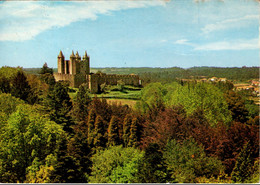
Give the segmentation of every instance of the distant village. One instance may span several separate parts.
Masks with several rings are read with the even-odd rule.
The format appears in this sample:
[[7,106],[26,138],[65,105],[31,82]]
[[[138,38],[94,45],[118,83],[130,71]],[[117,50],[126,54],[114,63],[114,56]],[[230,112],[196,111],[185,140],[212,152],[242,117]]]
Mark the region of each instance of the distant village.
[[[243,83],[234,84],[234,90],[241,91],[243,91],[242,90],[251,92],[253,96],[260,97],[260,80],[258,79],[254,79],[256,80],[251,80],[250,82],[246,84],[247,83],[241,84]],[[222,78],[212,77],[208,78],[205,76],[200,76],[200,77],[196,79],[192,77],[190,78],[192,79],[179,79],[183,81],[183,82],[188,81],[194,81],[194,80],[198,82],[217,82],[226,82],[230,81],[226,78]],[[260,100],[258,98],[258,102],[255,103],[260,104]],[[232,82],[231,80],[230,82]]]

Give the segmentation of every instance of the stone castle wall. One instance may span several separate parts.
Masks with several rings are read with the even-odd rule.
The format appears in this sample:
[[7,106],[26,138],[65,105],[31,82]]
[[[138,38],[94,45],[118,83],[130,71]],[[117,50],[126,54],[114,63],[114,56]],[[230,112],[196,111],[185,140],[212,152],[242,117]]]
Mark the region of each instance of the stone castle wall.
[[100,85],[106,83],[104,84],[111,85],[117,85],[119,80],[123,81],[125,85],[129,85],[138,86],[139,84],[139,76],[137,75],[124,75],[106,74],[90,74],[92,75],[88,75],[87,80],[89,83],[89,88],[91,91],[91,93],[97,93]]
[[54,73],[55,82],[56,81],[69,81],[71,87],[73,87],[78,88],[81,84],[86,83],[86,76],[84,75],[79,74],[75,75],[67,74]]

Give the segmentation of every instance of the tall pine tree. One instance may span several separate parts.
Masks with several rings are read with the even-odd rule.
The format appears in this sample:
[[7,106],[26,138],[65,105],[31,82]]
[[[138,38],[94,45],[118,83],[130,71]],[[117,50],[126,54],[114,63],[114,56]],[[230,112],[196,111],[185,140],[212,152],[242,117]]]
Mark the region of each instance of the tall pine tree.
[[86,84],[82,84],[79,88],[79,89],[75,98],[74,105],[73,104],[72,114],[76,121],[79,122],[86,122],[88,118],[88,112],[89,106],[91,102],[91,98],[90,98]]
[[62,128],[66,131],[71,133],[72,131],[71,125],[73,125],[72,119],[71,118],[69,114],[68,114],[72,108],[72,103],[69,96],[68,91],[68,89],[58,82],[58,83],[55,84],[53,89],[49,89],[46,99],[44,103],[45,107],[48,109],[50,116],[51,120],[54,121],[59,124],[63,125],[64,128]]
[[123,142],[125,147],[127,147],[127,146],[129,142],[130,133],[131,121],[132,123],[131,115],[129,114],[127,114],[124,120],[123,125]]
[[12,83],[11,94],[16,97],[21,99],[31,104],[34,104],[37,98],[32,91],[30,86],[25,75],[22,71],[18,71],[15,77],[13,78]]
[[253,166],[253,162],[251,154],[250,145],[250,144],[248,141],[244,146],[239,155],[236,161],[235,167],[234,168],[231,174],[231,180],[236,183],[243,183],[250,178],[251,174],[251,171]]
[[137,130],[137,118],[133,118],[130,129],[130,136],[129,138],[128,147],[136,147],[138,145]]
[[94,137],[95,121],[96,115],[94,110],[92,109],[91,109],[88,116],[88,121],[87,126],[88,124],[88,145],[91,147],[93,147]]
[[106,142],[105,137],[104,138],[105,132],[104,125],[102,117],[99,114],[96,118],[95,122],[94,126],[95,124],[94,137],[94,141],[93,143],[95,150],[99,150],[105,147],[106,146]]
[[116,116],[112,116],[112,117],[109,124],[108,131],[108,139],[107,146],[114,146],[119,144],[118,126],[118,118]]

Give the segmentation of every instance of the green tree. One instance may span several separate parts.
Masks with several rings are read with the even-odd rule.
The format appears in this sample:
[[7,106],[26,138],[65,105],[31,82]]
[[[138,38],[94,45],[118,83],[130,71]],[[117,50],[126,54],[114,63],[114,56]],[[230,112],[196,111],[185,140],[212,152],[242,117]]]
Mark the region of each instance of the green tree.
[[133,118],[130,128],[130,134],[129,138],[128,147],[137,147],[138,143],[137,132],[137,118]]
[[91,148],[93,145],[94,139],[95,123],[96,115],[93,109],[91,109],[88,116],[88,124],[87,122],[88,128],[88,144]]
[[160,83],[152,83],[148,85],[141,91],[141,99],[140,103],[142,103],[136,106],[140,106],[136,108],[140,109],[141,107],[141,112],[147,112],[150,108],[154,106],[156,107],[160,107],[163,102],[163,98],[167,93],[167,89]]
[[9,117],[12,113],[16,111],[16,107],[21,104],[25,104],[23,100],[19,99],[14,97],[9,94],[2,93],[1,95],[0,93],[0,133],[4,133],[4,130],[7,125],[7,122]]
[[166,179],[167,176],[166,167],[163,160],[163,156],[162,152],[161,152],[158,144],[152,143],[146,148],[144,158],[139,168],[138,181],[140,183],[165,183],[167,178]]
[[11,91],[11,81],[4,76],[0,76],[0,93],[10,93]]
[[97,152],[99,153],[94,154],[92,158],[91,159],[93,164],[90,179],[90,183],[134,183],[138,182],[137,175],[139,173],[138,169],[141,161],[142,161],[143,157],[143,152],[137,149],[129,147],[128,148],[124,148],[121,146],[114,146],[102,151]]
[[94,138],[93,145],[95,149],[95,150],[99,150],[105,147],[106,145],[105,135],[105,131],[102,117],[99,114],[96,118],[94,125],[95,126],[94,131]]
[[22,104],[17,106],[17,110],[11,114],[4,129],[4,134],[0,135],[0,179],[1,182],[24,182],[26,178],[26,170],[31,166],[36,166],[37,163],[43,163],[46,157],[51,154],[55,154],[61,142],[61,138],[63,138],[65,134],[60,126],[53,122],[48,119],[46,115],[42,115],[34,108],[31,106]]
[[40,74],[47,74],[45,73],[53,74],[53,69],[48,67],[47,63],[45,62],[39,73]]
[[123,126],[123,136],[124,146],[127,147],[129,142],[130,134],[130,129],[132,121],[132,117],[131,119],[132,116],[129,114],[127,114],[124,119]]
[[72,112],[73,117],[75,118],[77,122],[85,122],[88,118],[88,114],[89,108],[91,101],[91,97],[89,96],[89,92],[86,84],[81,84],[75,98],[73,107]]
[[232,118],[234,121],[241,122],[243,123],[247,121],[248,112],[245,106],[245,103],[241,96],[240,96],[236,93],[233,91],[228,91],[225,95],[226,100],[228,105],[228,108],[231,112]]
[[73,125],[73,123],[69,114],[68,114],[72,108],[72,103],[69,96],[67,88],[61,85],[61,83],[56,83],[53,89],[49,89],[49,91],[45,101],[44,104],[46,108],[49,113],[51,120],[63,126],[65,131],[70,132],[71,134],[72,130],[71,125]]
[[119,124],[118,121],[119,121],[117,117],[116,116],[112,116],[112,117],[109,124],[108,131],[108,139],[107,146],[114,146],[119,144],[118,125]]
[[22,68],[20,67],[16,67],[18,68],[12,67],[4,66],[0,68],[0,76],[3,77],[8,78],[6,79],[11,80],[17,75],[18,71],[22,71]]
[[238,183],[243,183],[251,177],[252,173],[253,162],[251,154],[250,145],[250,144],[248,141],[244,146],[239,155],[236,161],[235,167],[234,168],[231,174],[231,178],[233,182]]
[[39,79],[50,86],[49,88],[53,89],[54,86],[56,82],[55,83],[55,79],[53,75],[49,73],[44,73],[46,74],[41,74],[39,78],[41,78]]
[[169,101],[168,106],[177,105],[182,105],[189,116],[191,115],[199,109],[205,117],[211,126],[215,126],[219,122],[223,122],[227,125],[229,125],[232,119],[231,114],[228,108],[228,105],[224,97],[223,92],[212,84],[202,83],[198,83],[196,84],[192,83],[188,83],[182,87],[179,87],[174,93],[168,92],[171,93]]
[[73,156],[68,155],[67,146],[68,143],[67,138],[63,138],[62,141],[61,145],[59,145],[58,151],[56,157],[57,155],[57,158],[55,162],[53,164],[54,169],[51,174],[50,177],[50,181],[53,183],[75,183],[82,182],[82,173],[80,173],[79,169],[79,165],[76,160]]
[[201,177],[206,176],[204,177],[209,178],[212,176],[218,176],[223,170],[222,164],[218,159],[211,157],[207,157],[202,147],[198,145],[192,138],[188,140],[184,140],[182,144],[175,141],[177,140],[170,140],[165,149],[163,156],[170,176],[172,180],[176,181],[179,183],[195,183],[197,177]]
[[25,75],[22,71],[18,71],[16,76],[13,78],[12,83],[11,94],[16,97],[21,99],[31,104],[35,103],[35,102],[37,98],[33,93]]

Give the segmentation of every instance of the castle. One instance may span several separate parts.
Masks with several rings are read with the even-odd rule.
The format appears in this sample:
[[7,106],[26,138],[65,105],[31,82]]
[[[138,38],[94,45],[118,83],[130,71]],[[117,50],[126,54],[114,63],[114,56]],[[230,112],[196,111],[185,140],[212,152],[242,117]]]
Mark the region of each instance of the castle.
[[70,60],[65,60],[65,58],[62,52],[61,50],[58,56],[58,72],[53,74],[56,81],[69,81],[70,86],[78,88],[81,84],[86,83],[91,93],[96,93],[100,91],[100,86],[101,84],[112,85],[117,85],[118,81],[122,81],[125,85],[129,85],[138,86],[140,81],[139,80],[139,76],[134,74],[128,75],[123,75],[109,74],[99,73],[93,74],[95,73],[90,73],[90,59],[86,51],[82,58],[82,60],[77,51],[75,55],[74,56],[74,51],[70,56]]

